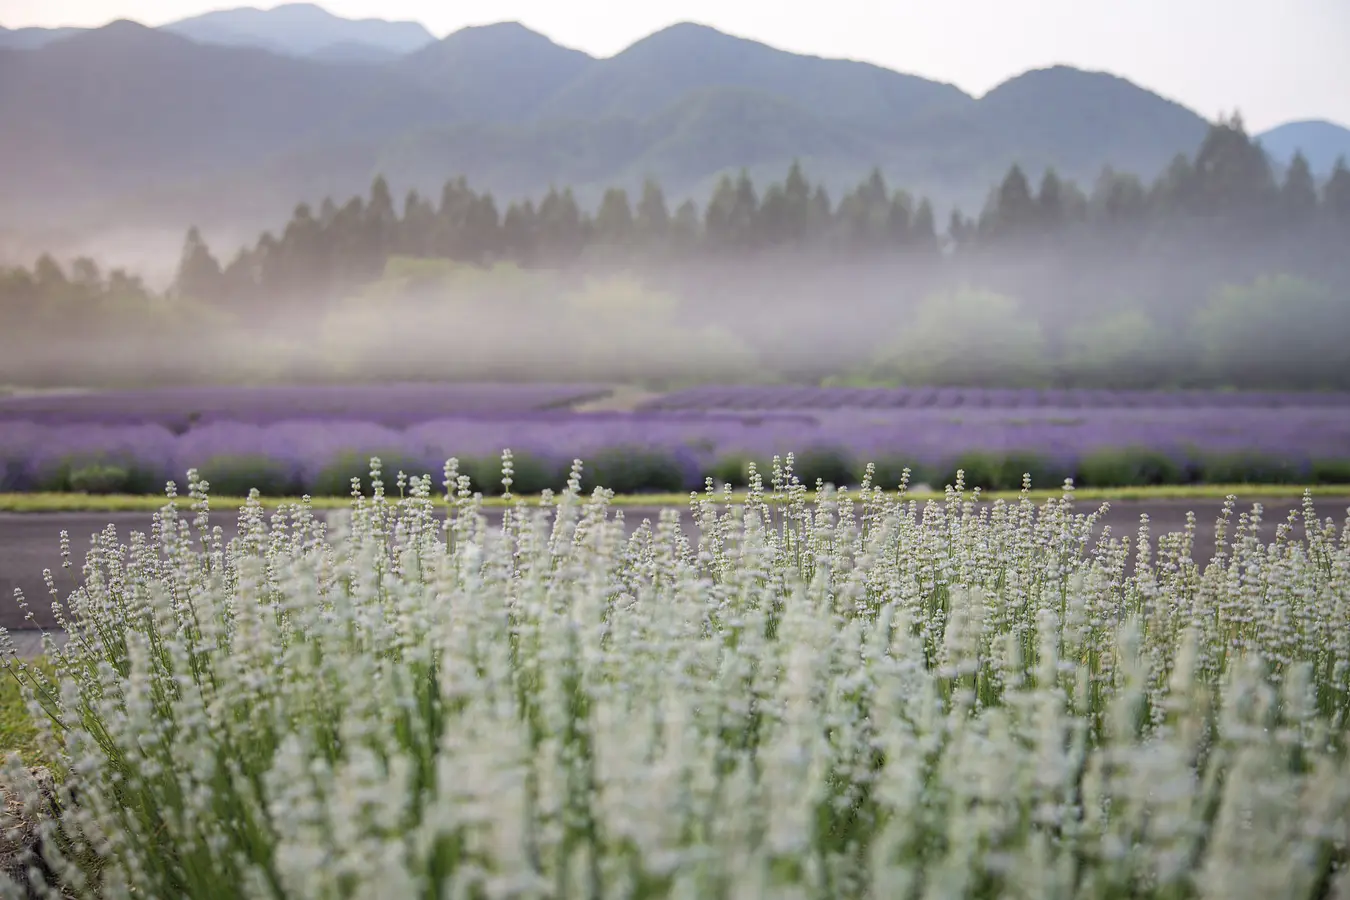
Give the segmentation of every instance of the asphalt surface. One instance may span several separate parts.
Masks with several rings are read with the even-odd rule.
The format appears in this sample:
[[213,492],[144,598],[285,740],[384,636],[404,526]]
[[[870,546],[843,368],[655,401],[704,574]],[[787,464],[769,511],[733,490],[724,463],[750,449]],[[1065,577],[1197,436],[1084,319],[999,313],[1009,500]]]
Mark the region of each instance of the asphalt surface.
[[[42,573],[48,567],[57,575],[62,598],[74,587],[61,571],[59,533],[65,529],[70,535],[74,571],[77,577],[91,537],[112,522],[124,542],[132,530],[148,531],[152,517],[149,512],[121,513],[0,513],[0,625],[12,631],[36,627],[51,628],[55,623]],[[1115,501],[1102,521],[1117,535],[1135,535],[1141,514],[1149,514],[1153,536],[1184,529],[1187,510],[1193,510],[1197,516],[1196,561],[1203,563],[1213,554],[1214,525],[1222,507],[1221,501]],[[1284,520],[1290,510],[1302,506],[1299,501],[1264,501],[1263,537],[1272,540],[1276,525]],[[1323,498],[1318,505],[1319,516],[1343,523],[1350,500]],[[646,517],[655,521],[659,508],[624,508],[625,521],[631,531]],[[220,524],[227,538],[234,536],[234,513],[215,513],[214,522]],[[28,600],[34,618],[29,621],[13,598],[16,589],[21,589]],[[692,522],[686,510],[683,514],[687,533],[694,533]],[[1079,503],[1079,511],[1088,512],[1095,504]],[[500,517],[500,510],[486,510],[490,519]],[[1239,502],[1238,511],[1251,508],[1248,501]]]

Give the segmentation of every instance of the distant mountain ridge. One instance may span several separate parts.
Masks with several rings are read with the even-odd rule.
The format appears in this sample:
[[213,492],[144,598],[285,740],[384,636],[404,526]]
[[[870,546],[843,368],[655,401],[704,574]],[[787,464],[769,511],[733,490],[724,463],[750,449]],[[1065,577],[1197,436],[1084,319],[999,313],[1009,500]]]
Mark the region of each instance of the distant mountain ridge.
[[368,52],[382,51],[391,58],[408,54],[435,42],[435,37],[420,23],[409,21],[396,22],[379,19],[352,20],[339,17],[316,5],[308,3],[290,3],[264,10],[246,7],[215,11],[164,25],[162,29],[200,42],[232,46],[258,47],[289,55],[308,56],[332,51],[334,47],[368,48]]
[[268,10],[227,10],[153,30],[127,21],[65,35],[26,50],[0,40],[0,132],[0,224],[141,223],[178,229],[190,223],[273,224],[298,202],[362,192],[376,174],[386,174],[397,191],[415,187],[434,196],[445,179],[462,174],[504,200],[569,184],[589,203],[609,184],[635,188],[648,176],[659,178],[670,197],[705,194],[720,175],[744,168],[757,178],[780,177],[795,158],[835,193],[879,166],[892,184],[971,211],[1014,161],[1036,179],[1047,166],[1085,182],[1107,165],[1151,178],[1177,154],[1194,152],[1208,123],[1193,111],[1119,77],[1060,66],[1023,73],[978,99],[953,86],[866,63],[794,54],[691,22],[670,26],[603,60],[564,46],[515,22],[461,29],[437,42],[417,23],[350,22],[305,3]]
[[[278,54],[344,61],[369,61],[388,62],[436,42],[435,36],[420,23],[412,21],[392,21],[374,18],[356,20],[340,17],[313,3],[299,2],[278,5],[269,9],[242,7],[212,11],[165,24],[157,29],[186,37],[201,43],[264,49]],[[36,49],[76,33],[95,29],[70,28],[26,28],[11,30],[0,27],[0,47]]]
[[495,122],[520,122],[540,112],[542,105],[584,73],[602,64],[584,52],[562,46],[516,22],[504,22],[491,25],[466,27],[395,62],[392,71],[446,97],[460,110],[460,121]]
[[0,48],[29,49],[36,49],[61,38],[67,37],[84,30],[79,28],[69,27],[46,28],[40,27],[27,27],[15,29],[10,29],[0,26]]
[[1350,128],[1323,120],[1305,120],[1285,124],[1261,133],[1257,137],[1269,156],[1280,165],[1287,165],[1297,152],[1302,152],[1315,176],[1325,176],[1331,172],[1338,158],[1345,158],[1350,164]]
[[713,85],[785,96],[812,114],[841,119],[915,115],[940,107],[969,102],[972,98],[953,86],[859,62],[793,54],[753,41],[728,35],[707,26],[688,22],[672,25],[638,41],[600,65],[592,66],[557,93],[549,104],[550,115],[566,118],[637,117],[672,105],[693,90]]

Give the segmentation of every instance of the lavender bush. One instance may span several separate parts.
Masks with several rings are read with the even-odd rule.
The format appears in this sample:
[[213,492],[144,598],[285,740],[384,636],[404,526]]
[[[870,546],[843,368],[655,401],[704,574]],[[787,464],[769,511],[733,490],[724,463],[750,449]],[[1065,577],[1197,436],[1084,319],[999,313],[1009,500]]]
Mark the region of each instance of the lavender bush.
[[[1350,692],[1350,532],[1318,518],[1311,500],[1264,545],[1258,538],[1261,509],[1220,519],[1216,557],[1202,569],[1191,561],[1191,531],[1154,538],[1145,518],[1134,540],[1092,532],[1097,513],[1076,513],[1071,494],[1037,507],[1026,499],[981,510],[956,491],[926,505],[874,491],[810,493],[792,474],[792,457],[736,507],[712,490],[692,502],[700,537],[691,544],[673,511],[628,536],[604,489],[582,496],[580,463],[545,511],[517,505],[490,528],[454,459],[444,469],[450,516],[433,517],[430,481],[399,482],[391,499],[374,464],[375,497],[354,496],[349,514],[328,528],[302,503],[267,515],[256,500],[241,511],[241,536],[226,544],[211,523],[208,486],[191,473],[186,510],[172,493],[149,535],[97,534],[65,617],[70,644],[51,653],[55,678],[13,661],[61,778],[55,814],[41,822],[49,871],[66,895],[85,897],[465,897],[1306,898],[1347,895],[1350,779],[1345,745]],[[41,788],[13,758],[7,768],[14,803],[43,806]]]
[[[886,461],[886,484],[893,487],[897,464],[914,468],[926,482],[945,486],[960,466],[984,488],[1015,487],[1027,471],[1047,485],[1071,475],[1084,484],[1107,486],[1158,482],[1191,483],[1345,481],[1350,447],[1350,406],[1195,406],[1017,407],[1015,397],[985,397],[994,405],[727,411],[661,410],[633,413],[552,411],[466,413],[397,427],[353,419],[297,419],[260,423],[224,420],[200,423],[179,434],[162,425],[43,424],[24,421],[0,421],[0,470],[7,490],[70,489],[69,471],[94,465],[114,465],[144,475],[135,483],[157,486],[192,465],[205,471],[243,459],[267,458],[277,474],[267,484],[292,483],[309,494],[344,494],[350,477],[361,474],[371,454],[394,461],[409,474],[435,473],[449,455],[493,467],[502,446],[526,452],[545,470],[529,489],[561,488],[572,456],[607,460],[624,447],[636,456],[662,454],[664,474],[676,465],[684,474],[682,488],[696,489],[708,474],[735,473],[743,481],[746,459],[765,465],[773,455],[794,448],[817,459],[832,455],[846,464],[820,467],[835,484],[859,482],[862,460]],[[642,489],[657,490],[671,482],[664,475]],[[971,453],[993,461],[976,467]]]

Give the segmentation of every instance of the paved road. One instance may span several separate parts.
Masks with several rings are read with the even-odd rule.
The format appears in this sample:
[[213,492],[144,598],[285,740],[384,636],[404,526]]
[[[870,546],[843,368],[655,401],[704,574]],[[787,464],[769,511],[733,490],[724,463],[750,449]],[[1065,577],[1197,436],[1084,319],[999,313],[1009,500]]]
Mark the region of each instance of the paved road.
[[[52,627],[51,602],[41,577],[44,567],[60,574],[59,532],[64,529],[70,533],[73,559],[77,573],[90,537],[111,522],[124,537],[133,530],[149,530],[150,513],[63,513],[0,514],[0,625],[14,631],[37,626]],[[1212,552],[1214,525],[1222,504],[1214,501],[1121,501],[1113,503],[1104,521],[1116,535],[1134,535],[1141,513],[1149,513],[1153,535],[1183,529],[1187,510],[1194,510],[1198,518],[1196,560],[1205,561]],[[1276,523],[1283,521],[1290,509],[1299,505],[1298,501],[1268,501],[1263,504],[1265,511],[1264,535],[1272,538]],[[1347,499],[1323,499],[1318,506],[1321,517],[1332,516],[1338,523],[1344,520]],[[659,509],[625,508],[624,515],[629,528],[634,528],[645,518],[656,519]],[[13,597],[16,588],[21,588],[29,600],[36,622],[26,622]],[[234,515],[217,513],[216,518],[228,537],[233,536]],[[686,528],[692,530],[692,524],[686,512]],[[1086,512],[1090,504],[1082,503],[1079,510]],[[65,581],[57,583],[68,593]],[[490,517],[501,513],[489,509]]]

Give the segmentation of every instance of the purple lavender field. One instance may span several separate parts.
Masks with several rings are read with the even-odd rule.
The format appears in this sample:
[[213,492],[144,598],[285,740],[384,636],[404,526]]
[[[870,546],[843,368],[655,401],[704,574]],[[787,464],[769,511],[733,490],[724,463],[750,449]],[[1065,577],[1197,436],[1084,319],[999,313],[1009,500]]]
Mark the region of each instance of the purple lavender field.
[[1038,409],[1229,409],[1350,408],[1350,393],[1204,391],[1200,390],[1148,391],[1074,389],[1015,389],[942,387],[876,388],[721,385],[708,385],[664,394],[641,405],[647,411],[700,410],[760,410],[861,408],[866,409],[949,409],[953,408]]
[[419,384],[276,387],[215,387],[129,391],[40,394],[0,397],[0,423],[23,421],[47,424],[156,424],[178,430],[221,420],[254,424],[316,419],[368,422],[399,428],[445,416],[478,413],[526,413],[562,407],[609,395],[609,387],[595,384]]
[[[829,451],[853,464],[898,461],[933,472],[968,455],[1040,457],[1072,475],[1080,461],[1105,451],[1143,451],[1177,461],[1243,455],[1283,463],[1288,478],[1308,478],[1316,462],[1350,459],[1350,395],[957,390],[943,389],[888,390],[778,387],[709,387],[666,394],[631,412],[581,412],[568,407],[608,393],[596,385],[402,385],[382,387],[227,388],[11,398],[0,401],[0,473],[4,490],[81,489],[68,478],[78,468],[101,465],[136,470],[153,489],[195,467],[209,472],[229,461],[264,460],[289,488],[314,492],[341,465],[360,475],[360,461],[376,454],[401,468],[437,473],[446,458],[494,460],[505,446],[558,472],[572,459],[646,451],[679,469],[679,484],[693,488],[730,459]],[[1206,480],[1193,470],[1185,479]]]

